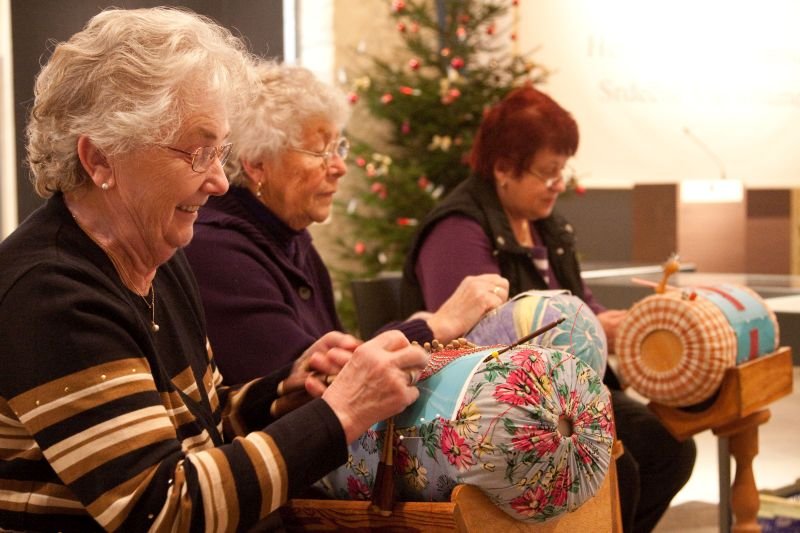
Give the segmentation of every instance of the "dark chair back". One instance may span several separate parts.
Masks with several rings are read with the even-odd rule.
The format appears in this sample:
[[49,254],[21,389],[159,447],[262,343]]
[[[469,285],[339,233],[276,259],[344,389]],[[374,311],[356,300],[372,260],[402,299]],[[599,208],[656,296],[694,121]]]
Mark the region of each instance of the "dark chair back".
[[376,331],[389,322],[403,319],[401,308],[401,297],[402,275],[398,273],[387,273],[371,279],[358,279],[351,282],[357,321],[360,334],[363,339],[367,339],[373,336]]

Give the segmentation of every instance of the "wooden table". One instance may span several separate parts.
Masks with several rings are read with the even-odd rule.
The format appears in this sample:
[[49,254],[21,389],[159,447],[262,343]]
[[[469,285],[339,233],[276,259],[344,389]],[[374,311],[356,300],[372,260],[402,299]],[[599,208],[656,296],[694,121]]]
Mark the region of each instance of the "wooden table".
[[[738,533],[762,531],[757,522],[759,498],[752,466],[753,459],[758,452],[758,426],[768,421],[770,417],[769,405],[792,392],[793,380],[792,355],[790,347],[782,347],[773,353],[726,370],[717,397],[708,408],[697,413],[652,402],[648,405],[658,416],[670,432],[679,440],[684,440],[709,428],[719,439],[720,487],[720,530]],[[730,480],[730,455],[734,458],[736,465],[735,477],[731,487]],[[736,519],[730,529],[730,511]]]

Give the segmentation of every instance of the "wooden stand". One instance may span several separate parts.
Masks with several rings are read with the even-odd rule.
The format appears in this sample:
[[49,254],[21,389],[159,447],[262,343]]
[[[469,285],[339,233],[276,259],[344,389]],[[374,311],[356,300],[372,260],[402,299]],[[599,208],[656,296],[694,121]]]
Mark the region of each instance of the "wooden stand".
[[[709,428],[723,442],[729,442],[729,453],[734,457],[736,464],[736,474],[731,488],[728,480],[721,480],[720,487],[721,531],[727,530],[729,504],[735,518],[731,531],[738,533],[762,531],[756,520],[759,504],[759,498],[751,463],[758,452],[758,426],[770,419],[770,411],[766,407],[778,399],[791,393],[793,377],[791,348],[783,347],[776,352],[726,370],[717,398],[711,406],[701,412],[691,412],[651,402],[649,406],[659,417],[668,430],[680,441]],[[730,461],[728,455],[719,457],[721,477],[727,475],[723,464]],[[720,445],[720,452],[724,453],[725,447]]]
[[594,497],[575,511],[543,523],[531,524],[516,520],[491,503],[481,490],[471,485],[458,485],[453,491],[450,502],[412,502],[396,503],[391,516],[384,516],[370,510],[371,503],[366,501],[316,500],[291,500],[279,510],[287,531],[373,531],[424,531],[428,533],[450,532],[469,533],[497,532],[570,533],[577,531],[606,531],[612,533],[622,533],[615,460],[622,452],[622,445],[617,441],[614,445],[610,469],[601,487]]

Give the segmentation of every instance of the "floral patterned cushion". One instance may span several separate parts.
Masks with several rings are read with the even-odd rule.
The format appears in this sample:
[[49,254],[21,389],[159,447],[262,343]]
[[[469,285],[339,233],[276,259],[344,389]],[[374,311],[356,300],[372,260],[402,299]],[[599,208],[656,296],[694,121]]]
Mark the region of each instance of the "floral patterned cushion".
[[528,291],[519,294],[483,318],[465,337],[476,345],[509,344],[562,317],[566,317],[565,321],[531,341],[532,344],[561,349],[573,354],[591,366],[600,377],[604,375],[608,354],[607,340],[603,328],[593,311],[577,297],[564,290],[548,290],[544,291]]
[[[395,418],[394,457],[395,496],[402,501],[447,501],[456,484],[465,483],[480,487],[495,505],[519,520],[542,521],[577,508],[598,490],[609,468],[613,433],[609,394],[596,373],[584,362],[563,351],[530,345],[519,345],[492,358],[495,347],[436,351],[419,384],[420,398]],[[371,429],[351,445],[348,462],[322,480],[319,485],[338,499],[369,499],[385,437],[384,423]]]

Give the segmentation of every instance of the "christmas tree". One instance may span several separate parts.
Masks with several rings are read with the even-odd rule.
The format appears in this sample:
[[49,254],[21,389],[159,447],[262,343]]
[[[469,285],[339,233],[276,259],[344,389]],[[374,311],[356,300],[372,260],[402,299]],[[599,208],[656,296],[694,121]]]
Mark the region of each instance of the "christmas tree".
[[350,280],[360,277],[373,277],[385,271],[400,271],[416,225],[443,196],[469,174],[468,154],[484,110],[502,98],[512,89],[525,83],[538,84],[546,78],[547,70],[530,59],[530,54],[515,54],[518,0],[395,0],[386,3],[403,45],[391,54],[391,60],[367,55],[364,70],[341,73],[353,106],[366,106],[371,117],[385,124],[385,138],[369,141],[351,137],[350,182],[355,184],[336,201],[337,221],[345,221],[346,229],[335,238],[342,266],[333,269],[334,276],[343,296],[339,303],[339,312],[347,328],[354,330],[353,307],[349,294]]

